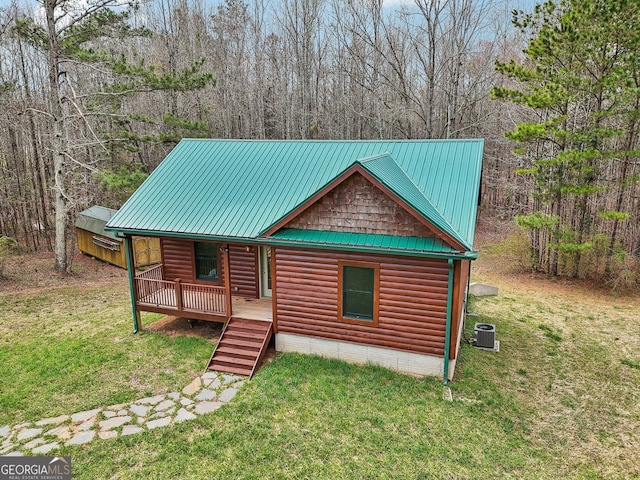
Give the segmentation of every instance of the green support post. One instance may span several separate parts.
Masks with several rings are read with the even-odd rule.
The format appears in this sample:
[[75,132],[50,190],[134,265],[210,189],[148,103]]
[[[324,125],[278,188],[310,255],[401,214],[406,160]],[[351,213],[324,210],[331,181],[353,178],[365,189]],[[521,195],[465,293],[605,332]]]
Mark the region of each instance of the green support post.
[[448,259],[448,291],[447,300],[446,323],[445,337],[444,356],[444,367],[443,369],[444,385],[448,385],[449,358],[450,354],[450,346],[451,330],[453,290],[454,270],[454,263],[452,259]]
[[124,236],[124,244],[126,255],[126,260],[129,284],[130,290],[133,319],[134,328],[133,333],[136,334],[139,330],[138,313],[136,303],[136,299],[134,279],[135,269],[132,256],[132,245],[130,236]]

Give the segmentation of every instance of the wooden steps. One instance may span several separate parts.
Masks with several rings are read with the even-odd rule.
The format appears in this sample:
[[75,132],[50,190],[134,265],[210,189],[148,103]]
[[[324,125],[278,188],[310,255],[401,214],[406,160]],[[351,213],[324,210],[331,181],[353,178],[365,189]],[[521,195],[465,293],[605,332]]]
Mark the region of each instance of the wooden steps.
[[272,333],[272,325],[271,321],[254,320],[232,317],[226,324],[216,347],[209,362],[207,369],[212,370],[237,374],[251,377],[257,368],[270,340]]

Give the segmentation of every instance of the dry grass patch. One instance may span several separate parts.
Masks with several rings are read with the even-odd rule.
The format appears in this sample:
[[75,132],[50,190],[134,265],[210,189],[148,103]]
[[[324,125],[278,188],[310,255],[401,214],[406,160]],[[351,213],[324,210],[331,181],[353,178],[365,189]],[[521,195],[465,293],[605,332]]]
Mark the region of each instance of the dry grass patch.
[[497,324],[497,338],[501,340],[501,352],[484,364],[480,353],[473,351],[468,362],[476,362],[480,368],[494,368],[501,373],[492,377],[501,390],[516,392],[518,403],[531,412],[528,437],[536,448],[552,451],[563,475],[578,471],[590,473],[596,478],[640,478],[640,467],[637,462],[640,455],[640,371],[629,364],[640,360],[640,297],[636,295],[617,296],[600,287],[572,281],[556,281],[537,275],[507,273],[501,268],[493,268],[492,256],[481,256],[471,281],[483,281],[499,287],[500,296],[480,298],[472,302],[471,310],[478,313],[480,320]]

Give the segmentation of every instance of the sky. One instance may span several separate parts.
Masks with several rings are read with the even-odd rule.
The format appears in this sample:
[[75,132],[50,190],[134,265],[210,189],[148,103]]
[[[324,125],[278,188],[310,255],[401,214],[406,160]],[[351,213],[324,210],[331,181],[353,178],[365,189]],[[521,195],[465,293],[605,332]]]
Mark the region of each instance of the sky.
[[[509,0],[513,5],[514,9],[520,8],[528,10],[532,8],[538,2],[535,0]],[[407,4],[409,5],[413,3],[413,0],[384,0],[385,6],[389,7],[393,7],[398,6],[402,4]],[[17,0],[19,4],[35,5],[37,3],[36,0]],[[0,7],[4,7],[8,6],[11,2],[11,0],[0,0]],[[217,5],[215,4],[221,3],[221,0],[208,0],[212,5]]]

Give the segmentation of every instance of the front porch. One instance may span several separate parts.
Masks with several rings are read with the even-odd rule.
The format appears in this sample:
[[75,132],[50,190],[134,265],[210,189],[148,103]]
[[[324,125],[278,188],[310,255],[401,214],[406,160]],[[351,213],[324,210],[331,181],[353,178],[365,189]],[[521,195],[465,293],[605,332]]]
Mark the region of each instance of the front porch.
[[159,264],[149,269],[136,274],[134,278],[135,301],[137,310],[161,313],[189,318],[226,323],[232,315],[250,319],[273,321],[271,298],[250,298],[229,295],[227,289],[223,286],[199,284],[184,282],[179,279],[173,281],[165,280],[163,274],[163,265]]
[[253,320],[266,320],[273,321],[273,315],[272,298],[249,298],[232,296],[232,315],[246,319]]

